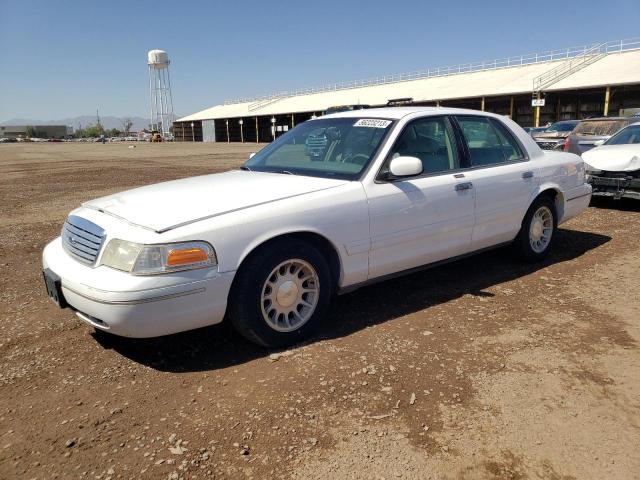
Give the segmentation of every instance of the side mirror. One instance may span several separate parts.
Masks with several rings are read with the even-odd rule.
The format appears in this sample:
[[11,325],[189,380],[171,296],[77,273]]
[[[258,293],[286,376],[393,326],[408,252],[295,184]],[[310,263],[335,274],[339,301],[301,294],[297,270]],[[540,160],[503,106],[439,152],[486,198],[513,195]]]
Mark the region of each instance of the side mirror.
[[606,140],[602,139],[600,140],[599,140],[595,142],[594,141],[594,146],[600,146],[604,144]]
[[249,154],[249,159],[253,158],[256,154],[255,152]]
[[405,156],[398,156],[400,157],[393,158],[390,163],[389,168],[390,173],[395,177],[404,177],[420,175],[423,171],[423,165],[421,160],[415,157]]

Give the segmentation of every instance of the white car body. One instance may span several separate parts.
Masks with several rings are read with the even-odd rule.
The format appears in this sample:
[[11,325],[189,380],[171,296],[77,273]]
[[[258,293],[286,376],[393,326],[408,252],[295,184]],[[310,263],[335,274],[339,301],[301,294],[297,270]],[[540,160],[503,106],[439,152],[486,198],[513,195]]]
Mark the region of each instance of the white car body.
[[640,170],[640,144],[618,144],[616,145],[602,145],[588,151],[582,155],[584,161],[587,165],[587,169],[614,172],[628,172]]
[[[337,290],[342,292],[399,273],[513,241],[519,231],[527,209],[541,192],[552,191],[560,225],[588,207],[592,188],[586,184],[582,159],[574,154],[541,150],[530,136],[510,119],[489,113],[445,108],[406,107],[344,112],[324,117],[385,118],[396,122],[368,168],[359,180],[343,180],[238,170],[156,184],[87,202],[71,213],[100,226],[105,231],[104,247],[112,238],[147,244],[200,240],[210,243],[216,251],[217,267],[149,276],[137,276],[99,264],[101,251],[94,266],[80,263],[66,252],[59,237],[46,246],[43,255],[44,267],[58,274],[65,299],[84,321],[98,329],[129,337],[153,337],[215,324],[223,320],[233,279],[248,254],[267,241],[284,235],[299,234],[320,238],[334,250],[338,263]],[[375,178],[398,134],[409,121],[426,115],[482,115],[499,119],[525,149],[527,160],[434,175],[423,175],[394,182],[381,182]],[[460,182],[472,183],[473,188],[461,191],[455,189]]]
[[[583,153],[582,157],[585,163],[588,181],[593,187],[593,195],[609,197],[616,199],[624,198],[640,199],[640,142],[640,123],[636,122],[623,128],[603,144]],[[621,143],[623,142],[637,142],[635,143]]]

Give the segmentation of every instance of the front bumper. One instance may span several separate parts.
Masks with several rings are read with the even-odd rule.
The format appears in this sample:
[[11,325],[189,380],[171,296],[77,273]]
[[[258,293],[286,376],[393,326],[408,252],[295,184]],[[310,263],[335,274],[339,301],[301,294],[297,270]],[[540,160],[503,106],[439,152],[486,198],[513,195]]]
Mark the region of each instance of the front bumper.
[[640,177],[636,176],[621,174],[614,176],[610,172],[597,173],[589,173],[589,182],[593,188],[593,195],[611,197],[615,199],[626,198],[630,198],[640,200]]
[[70,307],[74,309],[80,318],[94,327],[121,336],[141,338],[161,336],[214,324],[221,322],[225,314],[228,295],[235,272],[218,273],[215,269],[205,269],[152,276],[136,276],[104,266],[90,267],[82,264],[72,258],[63,250],[61,240],[57,238],[45,247],[43,254],[43,267],[52,271],[60,277],[63,295]]

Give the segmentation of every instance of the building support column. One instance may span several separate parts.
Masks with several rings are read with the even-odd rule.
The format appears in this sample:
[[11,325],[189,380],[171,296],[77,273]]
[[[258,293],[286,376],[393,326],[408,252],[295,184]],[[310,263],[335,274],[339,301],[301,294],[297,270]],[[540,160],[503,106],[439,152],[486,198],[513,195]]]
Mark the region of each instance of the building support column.
[[229,121],[230,120],[226,119],[226,127],[227,139],[227,143],[231,142],[230,141],[229,128]]
[[293,112],[291,115],[291,128],[293,129],[295,126],[295,120]]
[[256,143],[259,143],[259,131],[258,118],[256,115],[255,119],[256,135]]
[[485,111],[485,97],[481,97],[481,111]]
[[609,112],[610,94],[610,88],[608,85],[606,88],[605,94],[604,107],[603,116],[607,117]]
[[514,98],[512,95],[510,98],[510,103],[509,116],[512,121],[514,118]]

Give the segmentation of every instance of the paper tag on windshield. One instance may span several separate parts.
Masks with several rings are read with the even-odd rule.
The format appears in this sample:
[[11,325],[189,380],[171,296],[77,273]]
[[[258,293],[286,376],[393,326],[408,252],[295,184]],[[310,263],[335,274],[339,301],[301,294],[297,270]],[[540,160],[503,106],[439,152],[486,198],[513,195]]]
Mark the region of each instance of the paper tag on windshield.
[[385,128],[393,122],[389,120],[375,119],[359,119],[354,125],[354,127],[358,127],[381,128]]

